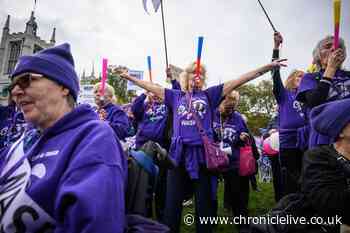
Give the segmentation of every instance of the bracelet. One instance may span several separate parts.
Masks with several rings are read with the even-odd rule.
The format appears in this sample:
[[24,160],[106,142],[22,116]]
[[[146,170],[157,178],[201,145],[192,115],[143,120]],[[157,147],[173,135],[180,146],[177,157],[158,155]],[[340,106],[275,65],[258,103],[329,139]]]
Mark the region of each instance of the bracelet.
[[332,85],[332,80],[331,80],[328,78],[324,79],[326,78],[322,78],[320,81],[320,82],[325,83],[329,85]]

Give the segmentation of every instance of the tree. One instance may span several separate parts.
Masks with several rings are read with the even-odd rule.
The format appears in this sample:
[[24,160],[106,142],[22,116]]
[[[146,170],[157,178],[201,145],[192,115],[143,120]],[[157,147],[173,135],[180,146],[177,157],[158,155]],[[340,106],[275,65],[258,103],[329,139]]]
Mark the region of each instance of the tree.
[[253,134],[259,134],[259,129],[265,127],[272,118],[275,112],[276,106],[276,102],[274,97],[272,93],[272,81],[263,80],[255,85],[253,84],[247,84],[239,88],[238,90],[240,94],[240,102],[238,107],[238,111],[246,116],[248,121],[248,126]]

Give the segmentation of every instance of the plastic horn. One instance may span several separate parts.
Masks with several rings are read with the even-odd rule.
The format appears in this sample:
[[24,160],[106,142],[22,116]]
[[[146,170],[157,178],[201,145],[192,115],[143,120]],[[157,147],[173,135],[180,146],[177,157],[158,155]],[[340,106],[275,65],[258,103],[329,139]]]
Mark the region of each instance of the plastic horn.
[[102,77],[100,89],[99,92],[100,90],[100,95],[102,99],[104,98],[105,90],[105,86],[107,79],[107,70],[108,60],[105,58],[103,58],[102,61]]
[[152,75],[151,60],[151,56],[147,56],[147,60],[148,66],[149,76],[150,82],[153,82]]
[[195,78],[195,82],[197,82],[197,84],[200,80],[200,74],[201,76],[200,72],[201,58],[202,49],[203,45],[203,39],[204,39],[201,35],[199,38],[198,36],[198,40],[197,57],[196,63]]
[[334,34],[334,48],[337,49],[339,45],[339,37],[340,23],[341,5],[341,1],[339,0],[334,0]]

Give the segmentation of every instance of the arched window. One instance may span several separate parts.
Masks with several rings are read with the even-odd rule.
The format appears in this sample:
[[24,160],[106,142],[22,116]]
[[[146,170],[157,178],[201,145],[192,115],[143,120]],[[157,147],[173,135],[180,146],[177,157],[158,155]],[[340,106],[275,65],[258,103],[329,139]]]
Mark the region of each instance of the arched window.
[[13,70],[14,69],[21,51],[21,47],[22,41],[11,41],[10,44],[10,51],[9,55],[8,64],[7,73],[10,74]]

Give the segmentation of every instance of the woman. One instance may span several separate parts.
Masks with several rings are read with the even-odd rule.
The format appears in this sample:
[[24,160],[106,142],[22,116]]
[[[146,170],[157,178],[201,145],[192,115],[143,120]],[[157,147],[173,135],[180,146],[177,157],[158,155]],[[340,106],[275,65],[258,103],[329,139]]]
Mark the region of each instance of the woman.
[[120,140],[124,141],[126,137],[128,137],[130,132],[131,126],[129,119],[127,115],[118,105],[114,104],[116,100],[114,88],[110,85],[106,83],[105,88],[104,96],[101,96],[100,89],[101,83],[97,83],[94,87],[94,98],[98,109],[97,110],[101,120],[107,121],[114,131]]
[[[248,216],[249,186],[250,176],[239,176],[239,168],[240,148],[253,139],[249,137],[248,129],[244,120],[240,113],[236,110],[239,100],[239,94],[237,91],[233,91],[228,95],[226,96],[216,112],[214,119],[214,129],[222,148],[229,155],[230,163],[229,171],[223,173],[224,181],[224,200],[231,209],[233,214],[236,216]],[[245,232],[246,227],[242,224],[239,228],[239,232]]]
[[[333,36],[328,36],[318,42],[313,52],[313,58],[319,72],[305,74],[299,86],[296,98],[299,101],[305,104],[309,113],[312,108],[323,103],[346,98],[350,97],[350,72],[342,70],[342,65],[346,58],[346,50],[344,40],[340,38],[339,44],[339,48],[334,49],[333,42]],[[310,129],[309,144],[309,148],[312,148],[318,145],[327,144],[331,143],[334,139],[330,138],[327,136],[319,134],[312,128]]]
[[196,225],[197,232],[212,232],[211,225],[200,225],[198,216],[207,217],[212,216],[211,203],[207,201],[211,199],[210,181],[211,175],[205,167],[204,151],[203,144],[194,119],[192,114],[197,114],[209,138],[213,138],[212,121],[212,111],[217,108],[223,96],[224,97],[234,89],[245,83],[258,77],[277,66],[284,66],[283,60],[278,60],[241,76],[237,79],[229,81],[222,85],[214,86],[204,90],[206,72],[205,68],[201,65],[199,72],[196,72],[196,63],[193,63],[185,69],[184,73],[182,73],[180,82],[182,90],[172,90],[161,87],[149,82],[137,79],[124,72],[121,77],[128,80],[145,89],[153,93],[164,101],[167,106],[172,109],[173,115],[173,135],[169,153],[171,157],[176,163],[177,167],[168,173],[167,197],[164,222],[170,227],[172,232],[179,232],[179,228],[181,220],[182,204],[185,192],[192,186],[194,187],[196,206],[195,204],[197,218]]
[[126,173],[126,163],[120,144],[113,131],[108,124],[100,121],[96,113],[87,105],[76,106],[76,101],[79,89],[79,82],[74,67],[74,63],[69,44],[64,44],[41,51],[33,55],[21,57],[11,77],[11,92],[13,99],[24,115],[25,120],[33,126],[33,130],[29,131],[1,156],[0,167],[0,204],[7,207],[1,209],[0,226],[3,232],[101,232],[124,232],[125,224],[124,192]]
[[[282,185],[283,195],[288,195],[286,194],[297,192],[299,189],[298,181],[300,176],[302,165],[303,146],[301,146],[301,141],[302,137],[298,137],[298,132],[302,131],[306,123],[306,117],[302,110],[301,104],[295,99],[297,91],[303,76],[305,72],[298,70],[294,70],[288,77],[283,87],[279,69],[277,69],[272,72],[273,84],[273,93],[278,104],[279,126],[279,140],[280,144],[279,149],[280,163],[282,174]],[[273,59],[279,59],[279,47],[283,40],[282,36],[278,31],[274,35],[274,40]]]

